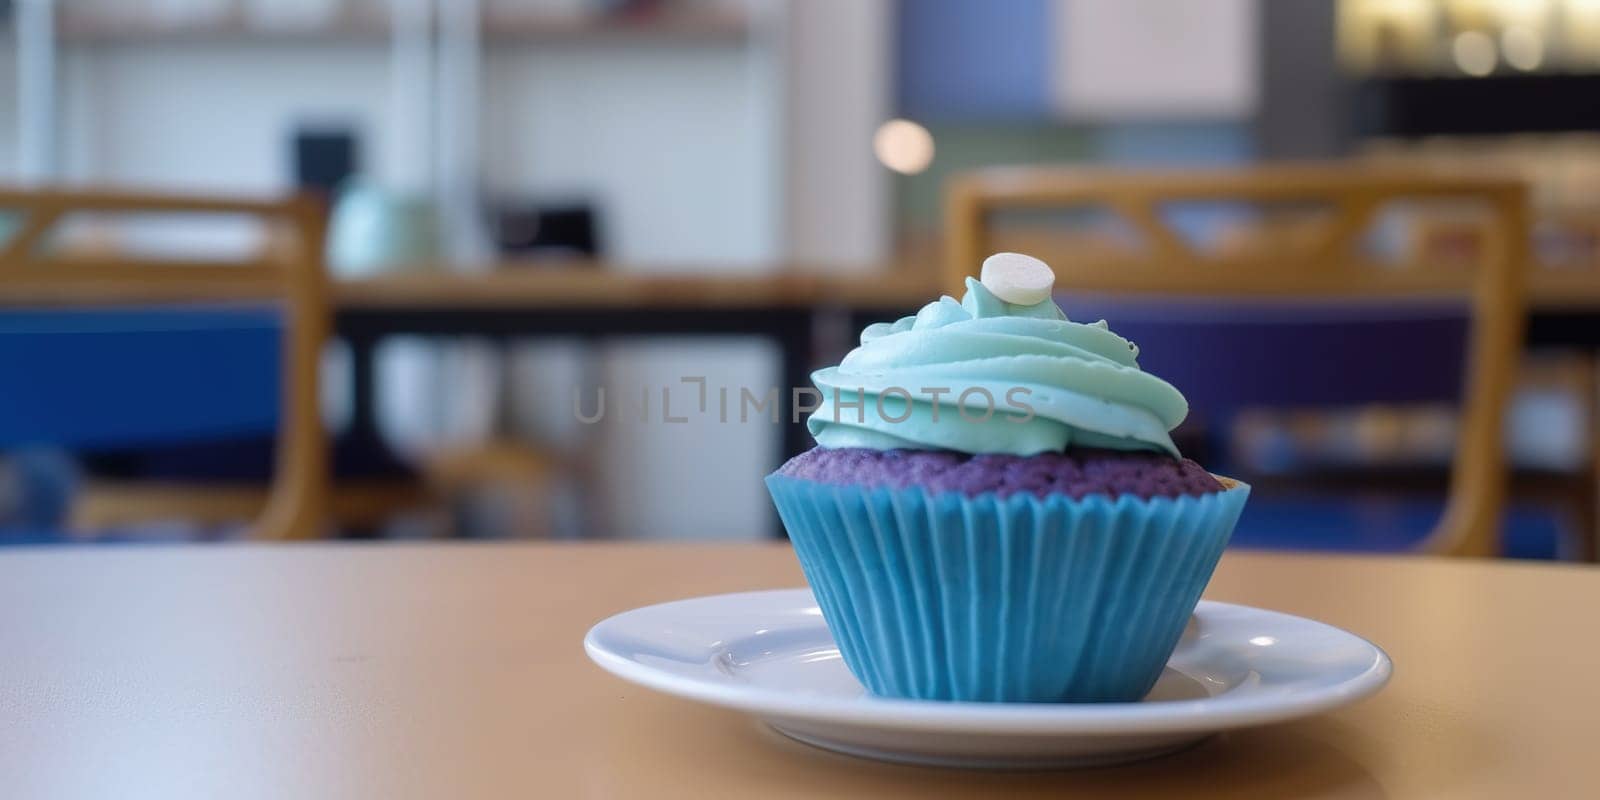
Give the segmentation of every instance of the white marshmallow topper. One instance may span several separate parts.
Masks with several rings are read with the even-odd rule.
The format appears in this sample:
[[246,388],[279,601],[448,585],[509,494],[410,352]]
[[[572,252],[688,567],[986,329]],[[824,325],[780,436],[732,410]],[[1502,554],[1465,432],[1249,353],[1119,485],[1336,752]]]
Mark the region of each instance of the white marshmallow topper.
[[1019,253],[1001,252],[990,256],[983,262],[980,274],[980,283],[999,299],[1009,304],[1031,306],[1050,299],[1055,277],[1049,266],[1039,259]]

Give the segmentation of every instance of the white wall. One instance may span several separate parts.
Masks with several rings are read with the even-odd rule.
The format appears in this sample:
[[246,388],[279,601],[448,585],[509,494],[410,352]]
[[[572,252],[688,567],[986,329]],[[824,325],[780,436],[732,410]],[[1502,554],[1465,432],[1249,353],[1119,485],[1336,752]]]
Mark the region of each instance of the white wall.
[[783,113],[788,185],[786,189],[786,247],[789,257],[804,264],[840,268],[882,264],[892,248],[890,175],[876,160],[870,148],[874,131],[892,114],[893,6],[886,0],[809,0],[787,4],[786,46],[787,50],[786,105]]
[[641,47],[490,49],[485,60],[483,134],[485,179],[491,190],[591,197],[599,203],[615,259],[640,265],[692,265],[702,268],[737,269],[777,261],[780,243],[773,210],[777,201],[770,172],[778,153],[770,136],[768,99],[751,77],[762,69],[761,55],[741,47],[683,47],[672,45]]
[[0,182],[8,182],[17,178],[18,163],[17,76],[16,49],[10,40],[0,41]]
[[1205,3],[1172,3],[1167,0],[1054,0],[1052,19],[1055,30],[1053,97],[1056,110],[1069,119],[1096,121],[1247,118],[1256,108],[1259,92],[1257,28],[1259,13],[1257,0],[1211,0]]
[[371,165],[384,148],[386,76],[383,47],[373,46],[358,49],[309,46],[180,44],[168,46],[63,47],[63,132],[67,146],[65,173],[74,179],[179,189],[260,192],[281,191],[291,183],[290,133],[298,123],[325,120],[354,123],[364,138],[365,153]]
[[[737,45],[707,48],[490,48],[485,67],[484,164],[490,189],[591,195],[600,203],[615,258],[642,263],[747,264],[776,261],[779,246],[769,165],[775,157],[750,72],[755,58]],[[351,123],[361,134],[366,169],[386,177],[400,171],[385,160],[390,151],[386,48],[377,44],[351,47],[181,44],[167,47],[65,47],[62,68],[66,174],[69,178],[179,189],[269,192],[286,188],[291,170],[289,135],[298,123]]]
[[[770,530],[776,516],[761,479],[778,463],[780,429],[763,416],[740,423],[737,404],[740,387],[748,387],[759,396],[777,380],[777,349],[762,341],[654,339],[616,348],[606,364],[610,408],[598,442],[607,474],[593,517],[605,529],[626,537],[689,539],[698,538],[732,539],[764,537]],[[704,376],[708,387],[708,411],[699,413],[697,387],[680,382],[685,376]],[[669,389],[672,416],[689,419],[684,423],[664,422],[660,401],[662,388]],[[719,421],[718,390],[727,386],[730,399],[728,422]],[[644,388],[650,393],[647,419],[639,419]]]

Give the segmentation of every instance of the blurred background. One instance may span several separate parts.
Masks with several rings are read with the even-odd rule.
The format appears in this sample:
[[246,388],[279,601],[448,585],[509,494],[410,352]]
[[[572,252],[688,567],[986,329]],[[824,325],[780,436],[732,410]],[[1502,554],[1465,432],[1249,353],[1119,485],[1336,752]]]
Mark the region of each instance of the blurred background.
[[[1325,550],[1440,550],[1438,532],[1491,518],[1495,551],[1522,558],[1585,560],[1595,557],[1600,256],[1600,6],[1595,0],[1015,0],[452,0],[0,0],[0,237],[0,499],[0,542],[227,541],[244,537],[766,539],[781,535],[760,478],[807,444],[785,387],[755,412],[743,405],[840,358],[864,324],[911,313],[978,267],[967,247],[1033,251],[1058,268],[1058,300],[1073,320],[1108,319],[1197,405],[1180,439],[1191,456],[1260,487],[1236,538],[1241,546]],[[1427,303],[1378,297],[1365,276],[1349,279],[1365,301],[1327,306],[1337,281],[1194,280],[1196,265],[1250,261],[1287,272],[1328,262],[1332,242],[1391,272],[1437,268]],[[1334,161],[1303,183],[1276,163]],[[1168,258],[1170,270],[1114,266],[1129,254]],[[57,287],[42,263],[81,268],[81,280]],[[952,201],[951,187],[971,179],[973,206]],[[1196,193],[1163,199],[1163,175]],[[1522,187],[1512,209],[1498,187]]]

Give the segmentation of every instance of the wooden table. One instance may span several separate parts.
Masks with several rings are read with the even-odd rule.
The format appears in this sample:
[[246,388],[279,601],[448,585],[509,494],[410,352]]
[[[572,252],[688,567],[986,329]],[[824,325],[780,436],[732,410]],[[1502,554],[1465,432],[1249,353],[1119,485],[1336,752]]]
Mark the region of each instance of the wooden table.
[[[378,441],[374,397],[374,352],[378,341],[393,335],[473,335],[503,339],[545,337],[596,339],[646,335],[754,336],[774,342],[780,352],[780,386],[807,386],[811,369],[841,353],[819,353],[815,347],[821,339],[847,348],[862,325],[911,313],[943,292],[931,254],[906,255],[888,267],[844,273],[793,266],[765,274],[721,274],[698,272],[627,272],[606,264],[577,262],[567,265],[506,264],[483,274],[458,274],[439,271],[395,274],[334,282],[333,297],[338,332],[350,343],[354,365],[352,428],[357,438]],[[1530,279],[1530,346],[1569,346],[1600,350],[1600,275],[1583,270],[1538,269]],[[793,456],[810,445],[803,424],[783,425],[782,453]],[[819,335],[819,321],[848,329]],[[789,415],[787,395],[781,413]]]
[[1529,324],[1527,339],[1530,347],[1581,349],[1593,355],[1600,354],[1600,272],[1544,268],[1536,270],[1530,275],[1528,288]]
[[[931,265],[902,264],[891,269],[840,274],[791,267],[767,274],[736,274],[624,272],[598,264],[578,267],[505,266],[484,274],[415,273],[336,281],[332,298],[343,329],[358,335],[387,335],[391,332],[461,332],[506,335],[525,329],[529,335],[608,333],[630,334],[642,327],[693,331],[724,328],[722,316],[744,323],[735,330],[763,335],[773,320],[790,313],[808,314],[821,308],[874,317],[912,312],[944,291]],[[1587,347],[1591,336],[1579,328],[1600,329],[1600,272],[1541,268],[1530,275],[1528,291],[1535,343],[1556,343],[1564,335],[1577,335]],[[642,315],[661,316],[662,323],[629,319]]]
[[891,269],[876,267],[844,272],[794,266],[766,272],[715,273],[688,266],[681,269],[653,268],[649,271],[632,271],[598,262],[559,262],[549,265],[510,262],[483,273],[416,272],[336,281],[332,291],[337,308],[356,310],[404,309],[428,306],[440,308],[574,310],[629,308],[634,310],[746,308],[810,308],[833,305],[899,307],[909,303],[916,307],[938,297],[938,274],[931,263],[919,271],[904,266]]
[[887,765],[814,750],[772,734],[741,715],[662,696],[617,680],[588,662],[579,642],[592,622],[633,606],[699,594],[798,585],[801,577],[788,547],[612,544],[444,545],[301,545],[11,550],[0,554],[0,771],[9,797],[313,798],[908,797],[1392,797],[1587,797],[1600,792],[1594,744],[1600,725],[1600,648],[1591,615],[1600,604],[1600,572],[1593,568],[1424,559],[1300,557],[1231,553],[1207,596],[1317,617],[1370,638],[1392,653],[1396,678],[1379,696],[1322,718],[1223,736],[1186,753],[1138,765],[1071,772],[982,773]]
[[[772,342],[780,354],[778,381],[781,419],[792,420],[790,393],[781,387],[810,386],[809,373],[819,365],[816,349],[819,312],[838,311],[842,324],[859,327],[861,318],[875,320],[911,312],[938,294],[932,270],[849,275],[796,268],[765,274],[732,274],[627,272],[601,264],[550,266],[507,264],[485,274],[405,273],[335,282],[333,294],[337,332],[350,344],[353,366],[351,429],[355,439],[378,443],[375,403],[375,349],[380,340],[396,335],[479,336],[501,340],[555,337],[590,341],[649,335],[757,337]],[[787,458],[811,446],[803,423],[782,424],[780,450]]]

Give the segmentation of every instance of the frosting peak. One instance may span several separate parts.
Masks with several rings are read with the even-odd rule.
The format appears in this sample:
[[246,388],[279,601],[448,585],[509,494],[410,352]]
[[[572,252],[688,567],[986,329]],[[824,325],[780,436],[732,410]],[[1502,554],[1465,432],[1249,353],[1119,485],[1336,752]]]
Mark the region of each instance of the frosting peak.
[[1021,455],[1063,451],[1067,446],[1159,451],[1179,455],[1168,433],[1187,415],[1187,401],[1172,385],[1139,369],[1136,346],[1110,331],[1104,321],[1087,324],[1071,322],[1051,299],[1027,306],[1004,302],[980,282],[969,277],[961,301],[946,296],[893,323],[874,323],[861,332],[861,343],[837,366],[819,370],[811,377],[822,395],[821,404],[808,419],[808,429],[823,448],[930,449]]

